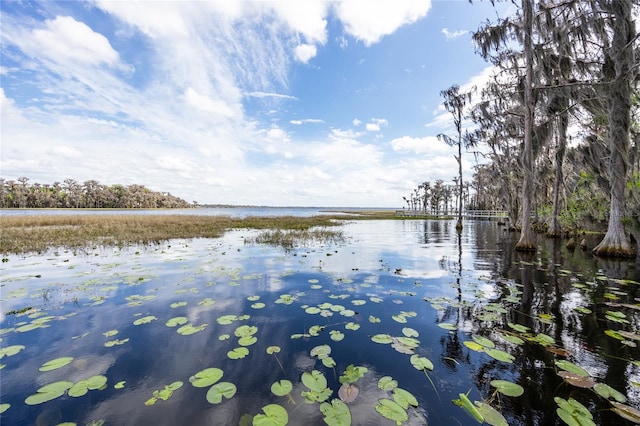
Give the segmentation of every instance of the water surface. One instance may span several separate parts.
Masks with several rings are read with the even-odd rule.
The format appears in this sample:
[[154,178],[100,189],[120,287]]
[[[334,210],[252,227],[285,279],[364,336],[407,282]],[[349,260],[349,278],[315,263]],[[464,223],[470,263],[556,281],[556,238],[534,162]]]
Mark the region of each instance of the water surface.
[[[1,347],[24,346],[18,353],[1,358],[1,403],[11,405],[1,416],[2,425],[55,425],[63,422],[150,425],[204,424],[237,425],[256,415],[268,404],[277,404],[287,410],[290,425],[324,425],[319,403],[307,403],[301,394],[310,390],[300,381],[304,372],[319,371],[326,380],[332,399],[338,398],[340,379],[350,364],[368,370],[355,382],[361,393],[349,406],[354,425],[394,425],[375,410],[381,399],[393,400],[393,392],[378,387],[380,378],[389,375],[416,398],[419,406],[408,408],[406,425],[470,425],[479,423],[451,401],[466,393],[471,401],[484,401],[497,408],[512,425],[560,425],[555,397],[577,400],[591,410],[595,424],[631,424],[610,409],[615,405],[595,392],[564,381],[556,361],[566,360],[585,369],[593,382],[606,384],[624,394],[627,406],[640,408],[640,352],[635,345],[639,325],[638,304],[640,275],[638,261],[601,261],[580,250],[569,252],[558,242],[541,239],[537,254],[523,257],[512,252],[515,237],[493,222],[467,221],[460,237],[454,232],[455,221],[353,221],[344,225],[345,243],[302,247],[290,250],[244,243],[255,231],[233,231],[218,239],[173,240],[159,245],[67,251],[60,249],[43,255],[11,256],[1,265],[2,285]],[[107,377],[107,386],[74,398],[67,394],[35,406],[24,402],[42,386],[59,381],[77,382],[97,375]],[[215,405],[205,399],[209,388],[194,387],[188,379],[206,367],[223,370],[221,381],[235,385],[236,393]],[[486,352],[472,349],[473,336],[490,339],[497,349],[514,357],[508,361],[495,359]],[[501,395],[489,384],[498,378],[522,385],[525,394],[517,397]],[[419,344],[412,348],[373,341],[375,335],[393,338],[412,336]],[[181,336],[167,321],[180,316],[201,331]],[[335,366],[328,367],[310,353],[321,345],[329,345]],[[270,385],[284,379],[294,384],[289,397],[273,395]],[[149,405],[154,393],[177,381],[184,383],[167,398]],[[74,357],[69,364],[51,371],[38,371],[45,362],[61,357]],[[243,324],[256,328],[254,344],[240,345]],[[413,354],[432,362],[433,370],[420,371],[410,362]],[[242,359],[231,359],[229,353],[243,346],[249,351]],[[608,330],[632,333],[624,342],[604,332]],[[522,337],[523,344],[514,344],[503,337]],[[544,344],[533,338],[542,334],[552,339]],[[271,345],[281,348],[277,355],[266,353]],[[509,323],[529,328],[527,332],[516,331]],[[115,339],[123,343],[105,347]],[[135,326],[141,318],[153,318]]]

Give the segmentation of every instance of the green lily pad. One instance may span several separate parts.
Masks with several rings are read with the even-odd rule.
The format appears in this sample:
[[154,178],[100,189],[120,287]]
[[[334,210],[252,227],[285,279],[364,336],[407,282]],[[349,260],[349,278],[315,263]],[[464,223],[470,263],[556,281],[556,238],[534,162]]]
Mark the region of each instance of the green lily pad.
[[613,399],[620,403],[625,403],[627,400],[625,396],[621,393],[615,389],[606,384],[602,383],[598,383],[594,385],[593,389],[597,394],[606,399]]
[[331,352],[331,347],[328,345],[320,345],[311,349],[310,353],[311,357],[318,357],[318,359],[322,359],[329,356]]
[[371,337],[371,340],[376,343],[383,344],[389,344],[393,342],[393,337],[388,334],[376,334]]
[[303,384],[312,391],[318,392],[322,392],[327,386],[327,381],[325,377],[319,370],[314,370],[310,372],[303,372],[301,379]]
[[384,417],[390,420],[395,421],[398,425],[408,420],[408,415],[405,409],[396,402],[389,399],[384,398],[378,400],[378,404],[375,405],[375,410]]
[[170,307],[175,309],[176,308],[184,306],[188,305],[187,304],[187,302],[182,301],[180,302],[175,302],[170,305]]
[[204,324],[197,326],[195,326],[191,324],[184,325],[180,327],[176,330],[177,333],[183,335],[191,335],[202,331],[206,328],[208,324]]
[[506,420],[502,414],[490,405],[480,401],[473,401],[482,416],[485,422],[492,426],[509,426]]
[[489,383],[499,392],[506,396],[517,397],[521,396],[524,392],[524,388],[520,385],[509,381],[503,380],[494,380]]
[[227,352],[227,357],[234,360],[237,359],[241,359],[245,357],[249,354],[249,350],[245,347],[239,347]]
[[344,339],[345,335],[341,331],[337,330],[331,330],[329,334],[330,334],[331,341],[332,340],[338,342]]
[[556,366],[561,369],[584,377],[588,377],[589,373],[581,367],[575,364],[565,360],[556,360],[555,363]]
[[233,397],[236,393],[237,389],[233,383],[225,382],[219,382],[211,387],[207,393],[206,398],[209,403],[216,404],[220,403],[224,398],[229,399]]
[[222,370],[218,368],[206,368],[196,373],[189,378],[189,382],[195,387],[201,388],[210,386],[217,382],[224,374]]
[[258,327],[255,326],[244,325],[237,327],[234,331],[234,335],[239,338],[253,336],[258,331]]
[[124,338],[126,339],[116,339],[105,342],[104,345],[106,347],[112,347],[118,345],[122,345],[126,343],[131,339],[127,338]]
[[320,406],[320,410],[324,416],[325,423],[329,426],[350,426],[352,421],[351,414],[348,406],[342,401],[338,399],[333,399],[331,403],[323,402]]
[[267,346],[266,353],[268,354],[272,354],[279,353],[281,350],[282,349],[278,346],[273,345],[268,347]]
[[72,357],[61,357],[44,363],[38,370],[42,372],[51,371],[65,366],[72,362],[74,358]]
[[288,394],[292,391],[293,387],[293,385],[291,381],[284,379],[277,382],[273,383],[271,387],[271,391],[274,395],[279,396],[284,396]]
[[149,323],[152,321],[157,320],[157,317],[153,316],[147,316],[136,319],[133,323],[133,325],[140,325],[144,324]]
[[313,306],[305,308],[305,312],[308,314],[317,314],[321,312],[321,309],[317,307]]
[[346,383],[354,383],[364,376],[364,375],[368,370],[368,368],[363,366],[355,366],[351,364],[346,367],[346,368],[343,374],[339,377],[339,382],[343,384]]
[[568,401],[559,397],[555,397],[554,400],[558,406],[556,412],[561,419],[569,426],[595,426],[592,415],[586,407],[571,397]]
[[13,346],[9,346],[2,348],[0,348],[0,359],[1,359],[5,356],[11,356],[15,355],[25,348],[25,346],[21,345],[11,345]]
[[438,323],[437,326],[445,330],[452,331],[456,331],[458,326],[452,323]]
[[419,337],[419,332],[416,330],[412,328],[408,327],[404,327],[402,330],[403,335],[407,337]]
[[393,400],[406,410],[411,406],[417,407],[419,405],[417,400],[415,396],[409,392],[404,389],[400,388],[396,388],[393,392]]
[[356,323],[352,322],[349,322],[345,325],[345,329],[349,330],[356,331],[360,328],[360,325]]
[[4,403],[0,404],[0,414],[4,413],[5,412],[9,409],[11,405],[7,403]]
[[67,381],[59,381],[44,386],[38,389],[36,394],[31,395],[24,400],[27,405],[35,405],[43,403],[57,398],[63,395],[69,389],[73,386],[73,382]]
[[114,386],[115,389],[123,389],[125,387],[126,381],[121,381],[117,383]]
[[219,325],[227,325],[231,324],[237,320],[239,318],[235,315],[224,315],[216,319]]
[[514,356],[506,352],[496,349],[486,348],[485,346],[484,351],[484,352],[493,358],[500,361],[504,362],[511,363],[515,360]]
[[472,335],[472,339],[477,343],[486,348],[491,348],[489,349],[495,348],[495,343],[489,339],[485,337],[476,335]]
[[391,391],[396,388],[397,388],[398,384],[399,383],[390,376],[384,376],[379,379],[378,384],[378,388],[385,391]]
[[117,330],[113,329],[115,330],[110,330],[103,333],[102,334],[106,337],[111,337],[117,334],[118,334],[118,330]]
[[253,426],[284,426],[288,424],[288,414],[285,408],[277,404],[268,404],[262,408],[263,413],[257,414],[253,419]]
[[368,321],[371,323],[380,323],[381,321],[381,319],[372,315],[371,315],[368,317]]
[[173,327],[186,324],[188,322],[188,318],[183,316],[178,316],[180,317],[173,317],[166,321],[165,325],[169,327]]
[[261,302],[258,302],[251,304],[251,308],[256,309],[262,309],[266,307],[265,303]]
[[484,347],[478,343],[477,343],[473,341],[464,341],[463,344],[470,349],[477,352],[482,352],[484,351]]
[[415,354],[411,356],[410,361],[413,366],[418,370],[433,370],[434,366],[433,364],[428,358]]
[[514,330],[523,333],[527,333],[530,329],[530,328],[519,324],[509,323],[507,325]]

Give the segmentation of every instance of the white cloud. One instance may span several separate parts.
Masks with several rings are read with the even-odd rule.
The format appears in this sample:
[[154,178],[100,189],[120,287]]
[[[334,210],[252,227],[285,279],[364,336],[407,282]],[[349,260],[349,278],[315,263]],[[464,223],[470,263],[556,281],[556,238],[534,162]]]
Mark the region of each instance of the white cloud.
[[296,96],[292,96],[284,94],[274,93],[270,93],[258,91],[253,91],[255,92],[250,92],[246,94],[246,96],[260,98],[266,98],[268,97],[279,98],[297,100]]
[[317,52],[317,49],[315,45],[302,44],[295,47],[295,56],[298,61],[304,63],[308,63],[309,60],[316,56]]
[[387,126],[389,122],[385,119],[381,119],[373,118],[372,117],[371,122],[367,123],[365,127],[367,131],[376,132],[381,130],[381,127]]
[[441,32],[446,36],[444,37],[448,40],[459,38],[459,37],[468,33],[468,31],[464,30],[459,30],[451,32],[446,27],[441,30]]
[[356,118],[357,119],[353,119],[352,124],[357,127],[358,126],[363,123],[362,122],[362,121]]
[[291,119],[290,124],[299,125],[301,125],[305,123],[315,124],[319,124],[324,123],[324,120],[320,119],[304,119],[300,120],[292,120]]
[[450,152],[450,148],[443,142],[438,140],[439,139],[435,136],[416,137],[404,136],[392,140],[391,145],[394,151],[403,152],[412,152],[418,154],[429,154]]
[[190,87],[185,91],[184,96],[185,102],[189,105],[195,108],[209,113],[218,114],[227,117],[231,117],[238,116],[238,113],[230,106],[220,99],[213,99],[197,92],[192,88]]
[[371,0],[367,1],[357,0],[343,0],[335,5],[336,14],[342,22],[346,32],[359,40],[363,41],[365,45],[369,46],[377,42],[383,37],[392,33],[404,25],[413,23],[427,15],[431,7],[431,0],[396,0],[392,1],[380,0]]

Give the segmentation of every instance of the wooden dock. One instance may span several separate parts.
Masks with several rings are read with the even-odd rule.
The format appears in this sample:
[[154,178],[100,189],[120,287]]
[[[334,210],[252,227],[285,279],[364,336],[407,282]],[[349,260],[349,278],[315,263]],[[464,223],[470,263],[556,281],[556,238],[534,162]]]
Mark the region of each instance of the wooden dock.
[[[444,218],[451,218],[453,219],[458,217],[458,211],[440,211],[420,210],[404,209],[402,210],[396,210],[395,215],[399,217],[414,217],[437,218],[441,219]],[[505,210],[465,210],[462,214],[463,219],[479,219],[490,220],[494,219],[499,220],[506,220],[508,217],[508,212]]]

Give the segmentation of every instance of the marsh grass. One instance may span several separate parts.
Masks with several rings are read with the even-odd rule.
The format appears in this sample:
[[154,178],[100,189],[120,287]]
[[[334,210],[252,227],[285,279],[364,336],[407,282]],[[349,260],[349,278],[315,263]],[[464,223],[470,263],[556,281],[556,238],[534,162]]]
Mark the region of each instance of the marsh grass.
[[[310,230],[315,227],[329,227],[338,226],[342,220],[356,219],[356,216],[344,215],[332,215],[308,217],[285,216],[279,217],[258,217],[234,218],[222,216],[174,215],[96,215],[6,216],[0,218],[0,253],[5,254],[14,253],[43,252],[49,249],[60,247],[71,249],[95,246],[122,246],[134,244],[151,244],[175,238],[217,238],[232,229],[260,229],[296,231],[300,236],[322,237],[322,233],[327,231]],[[293,238],[295,231],[287,238]]]
[[245,243],[253,244],[251,243],[265,244],[282,247],[286,249],[289,249],[312,242],[321,243],[339,243],[344,241],[344,235],[342,231],[325,228],[315,228],[313,229],[304,229],[284,230],[280,229],[272,230],[268,230],[261,232],[255,237],[245,239]]

